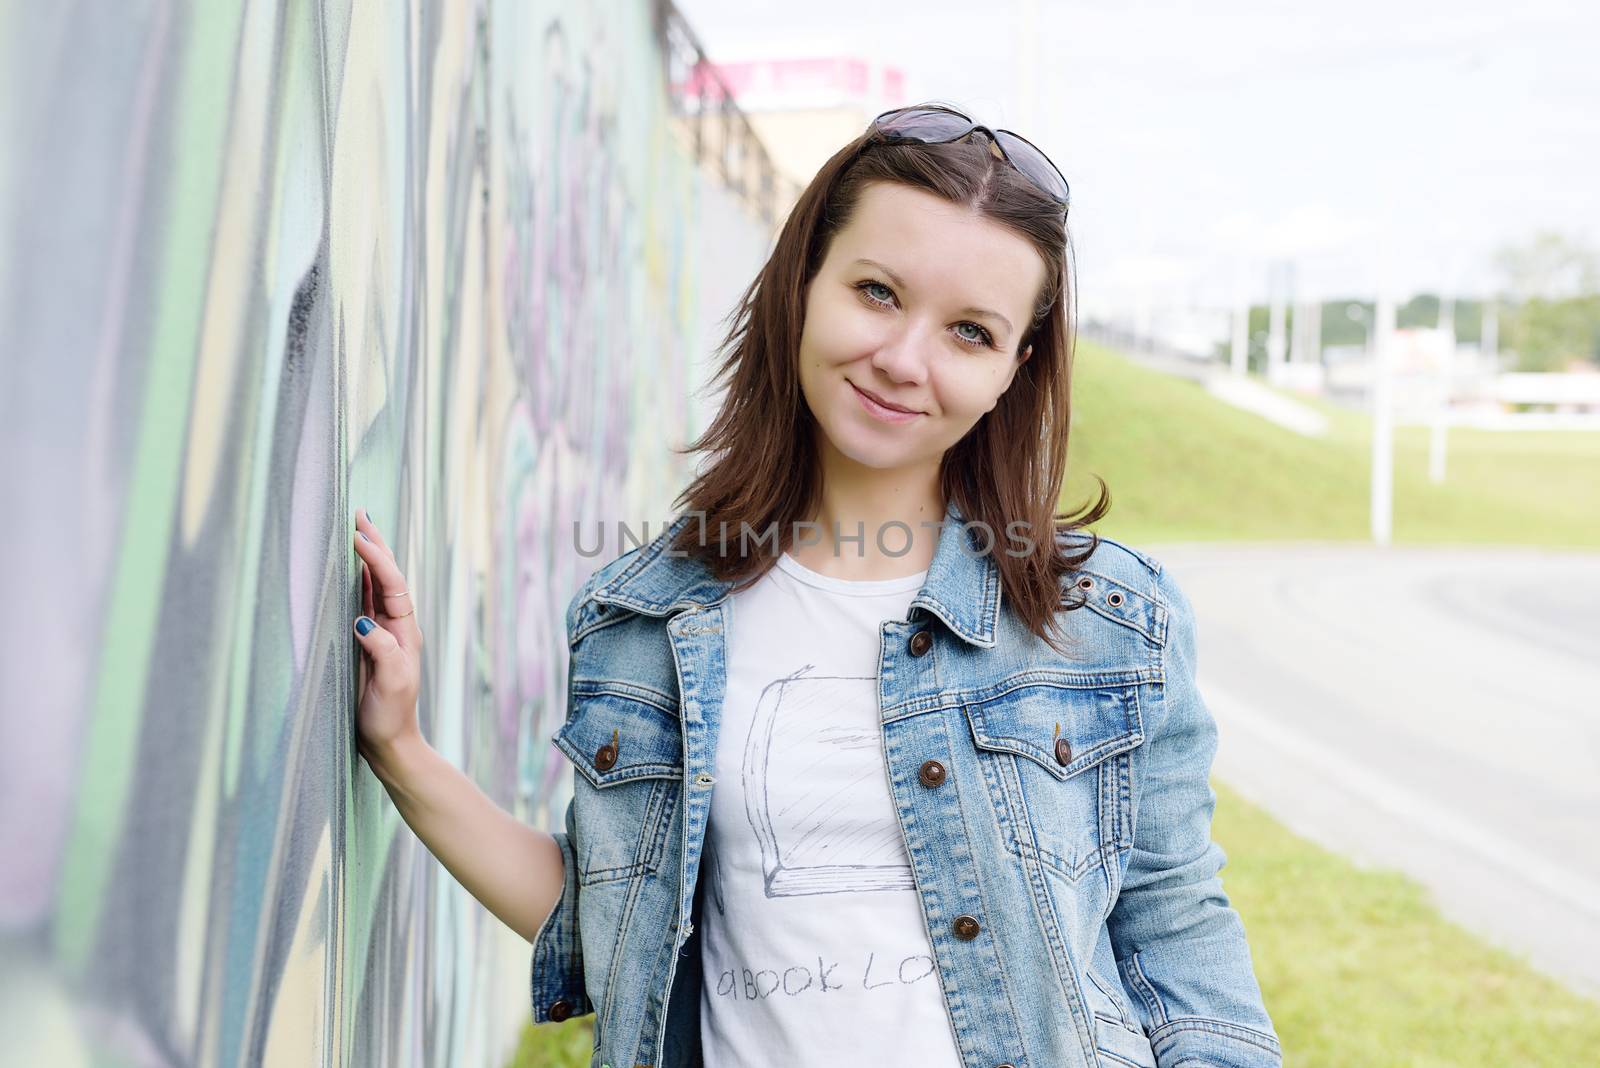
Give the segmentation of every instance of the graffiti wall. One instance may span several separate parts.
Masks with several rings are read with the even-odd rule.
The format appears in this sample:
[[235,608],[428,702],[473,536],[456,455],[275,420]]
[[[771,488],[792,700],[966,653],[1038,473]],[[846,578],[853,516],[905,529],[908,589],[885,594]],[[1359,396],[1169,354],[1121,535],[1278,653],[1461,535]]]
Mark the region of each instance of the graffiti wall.
[[717,317],[765,256],[767,228],[709,183],[673,134],[651,2],[126,1],[114,4],[0,4],[0,585],[7,607],[0,630],[0,1056],[5,1065],[498,1065],[527,1017],[528,946],[477,905],[411,835],[352,746],[360,569],[350,545],[353,509],[367,506],[408,573],[428,643],[421,711],[428,737],[499,802],[538,826],[557,827],[572,775],[548,740],[565,712],[564,605],[593,566],[573,545],[572,523],[667,515],[687,472],[673,453],[705,416],[697,390]]

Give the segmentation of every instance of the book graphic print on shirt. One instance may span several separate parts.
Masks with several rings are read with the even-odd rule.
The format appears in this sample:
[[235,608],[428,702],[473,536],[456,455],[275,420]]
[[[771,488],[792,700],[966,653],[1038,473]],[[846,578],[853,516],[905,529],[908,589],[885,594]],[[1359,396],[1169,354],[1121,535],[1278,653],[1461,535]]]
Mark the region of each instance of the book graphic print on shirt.
[[714,763],[716,777],[703,849],[701,1040],[706,1068],[804,1064],[957,1066],[961,1060],[885,758],[878,675],[883,625],[904,618],[924,575],[881,581],[842,580],[812,572],[786,556],[754,586],[729,598],[726,682]]
[[914,889],[914,881],[896,816],[889,806],[877,717],[863,718],[858,709],[877,706],[877,680],[873,677],[812,675],[813,665],[808,665],[763,687],[744,747],[741,775],[747,820],[760,848],[766,897]]

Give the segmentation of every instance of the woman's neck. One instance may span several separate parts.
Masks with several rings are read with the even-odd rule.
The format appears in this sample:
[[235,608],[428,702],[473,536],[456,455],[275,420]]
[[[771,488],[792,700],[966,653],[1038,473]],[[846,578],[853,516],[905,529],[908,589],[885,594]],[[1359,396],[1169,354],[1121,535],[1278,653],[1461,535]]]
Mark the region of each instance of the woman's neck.
[[866,478],[825,480],[819,506],[810,520],[814,527],[799,527],[788,551],[799,563],[821,574],[852,580],[881,580],[915,574],[928,568],[935,552],[946,508],[935,471],[929,476],[910,478],[903,472],[868,471]]

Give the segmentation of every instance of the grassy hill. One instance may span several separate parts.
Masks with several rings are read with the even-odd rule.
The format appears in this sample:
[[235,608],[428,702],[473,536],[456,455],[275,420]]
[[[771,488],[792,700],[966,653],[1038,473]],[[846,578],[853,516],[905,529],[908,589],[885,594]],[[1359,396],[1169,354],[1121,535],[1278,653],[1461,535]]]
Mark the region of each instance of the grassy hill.
[[[1134,543],[1189,540],[1367,539],[1371,418],[1320,400],[1303,400],[1330,417],[1330,434],[1322,439],[1307,438],[1211,397],[1199,384],[1148,369],[1105,347],[1082,342],[1078,348],[1072,440],[1063,506],[1079,510],[1096,488],[1091,472],[1107,480],[1113,503],[1098,532]],[[1393,527],[1395,543],[1491,543],[1600,548],[1600,432],[1504,432],[1458,429],[1450,431],[1446,482],[1434,487],[1427,479],[1428,431],[1422,427],[1396,430]]]

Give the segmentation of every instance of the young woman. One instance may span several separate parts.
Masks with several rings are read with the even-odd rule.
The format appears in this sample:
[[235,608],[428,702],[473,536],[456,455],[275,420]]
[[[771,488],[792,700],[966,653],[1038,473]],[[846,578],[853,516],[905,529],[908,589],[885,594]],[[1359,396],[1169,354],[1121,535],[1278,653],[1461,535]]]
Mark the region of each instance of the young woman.
[[1066,465],[1073,316],[1065,179],[1037,147],[937,104],[886,112],[822,168],[795,206],[768,262],[743,296],[721,370],[727,400],[695,449],[711,460],[679,499],[685,510],[663,535],[599,568],[568,605],[569,711],[554,740],[577,769],[562,833],[522,827],[426,745],[416,723],[418,629],[404,579],[366,516],[357,521],[370,613],[356,624],[372,670],[358,713],[361,750],[409,825],[468,890],[531,943],[534,1020],[596,1013],[595,1066],[686,1065],[1261,1066],[1282,1063],[1239,918],[1221,888],[1222,851],[1210,839],[1215,726],[1195,686],[1193,612],[1171,575],[1147,555],[1085,531],[1109,506],[1106,492],[1078,518],[1055,513]]

